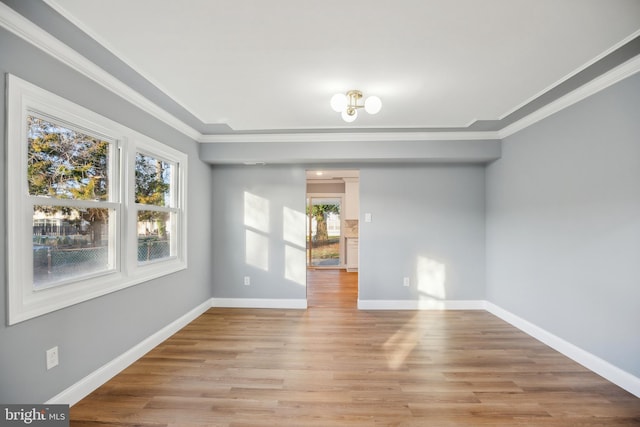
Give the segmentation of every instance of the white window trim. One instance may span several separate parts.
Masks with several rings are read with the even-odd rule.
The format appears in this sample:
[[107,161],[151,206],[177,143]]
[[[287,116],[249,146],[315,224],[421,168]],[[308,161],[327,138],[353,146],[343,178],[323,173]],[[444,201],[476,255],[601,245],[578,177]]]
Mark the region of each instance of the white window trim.
[[[122,125],[15,76],[7,74],[7,135],[7,184],[7,299],[8,325],[14,324],[187,268],[186,245],[187,232],[186,221],[187,155]],[[115,207],[117,220],[115,224],[116,250],[115,270],[99,274],[67,284],[33,290],[33,265],[32,234],[33,208],[29,198],[25,171],[27,162],[26,119],[28,112],[35,112],[70,123],[115,142],[117,149],[112,154],[119,165],[113,173],[111,199],[104,207]],[[137,220],[134,199],[135,184],[134,171],[136,149],[160,157],[176,164],[175,204],[178,211],[176,229],[177,256],[142,265],[137,263]],[[57,202],[53,199],[44,204]]]
[[187,156],[183,153],[171,148],[143,135],[138,134],[132,141],[127,157],[128,170],[133,170],[135,163],[136,152],[140,152],[173,163],[175,168],[171,183],[173,207],[169,208],[140,204],[135,203],[135,179],[130,179],[127,186],[128,197],[127,204],[129,206],[126,223],[134,229],[125,235],[128,239],[125,239],[127,247],[137,247],[137,209],[157,210],[177,213],[177,222],[175,228],[179,237],[170,243],[176,245],[176,256],[141,264],[137,261],[137,251],[131,251],[127,259],[128,270],[132,277],[146,277],[150,275],[154,277],[159,277],[175,271],[171,266],[186,264],[186,182]]

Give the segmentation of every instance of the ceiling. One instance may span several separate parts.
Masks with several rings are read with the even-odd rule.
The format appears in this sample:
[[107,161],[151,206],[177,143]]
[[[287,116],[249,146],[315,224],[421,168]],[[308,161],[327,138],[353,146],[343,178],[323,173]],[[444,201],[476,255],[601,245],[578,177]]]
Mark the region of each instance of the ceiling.
[[[486,121],[499,122],[640,35],[640,0],[399,0],[395,2],[366,0],[337,1],[261,0],[44,0],[52,7],[149,81],[203,124],[216,125],[223,132],[282,132],[315,131],[472,129],[475,123]],[[355,123],[346,123],[328,106],[332,94],[353,89],[382,98],[382,111],[376,115],[361,113]]]

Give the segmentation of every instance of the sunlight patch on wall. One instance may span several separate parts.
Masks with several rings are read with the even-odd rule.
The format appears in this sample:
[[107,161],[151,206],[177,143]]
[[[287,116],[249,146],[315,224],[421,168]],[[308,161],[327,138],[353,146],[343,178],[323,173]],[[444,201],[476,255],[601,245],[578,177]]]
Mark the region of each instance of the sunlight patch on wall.
[[264,233],[269,233],[269,223],[270,219],[269,212],[269,201],[266,199],[246,191],[244,193],[244,225],[248,227]]
[[441,301],[446,299],[446,290],[445,286],[446,278],[446,266],[442,263],[430,258],[423,256],[418,256],[417,261],[416,273],[417,283],[417,288],[421,295]]
[[289,280],[299,285],[306,286],[306,238],[305,234],[306,230],[306,218],[305,214],[285,206],[283,209],[283,239],[285,243],[284,269],[285,279]]
[[286,279],[303,286],[306,286],[306,258],[305,251],[293,246],[287,245],[285,247],[285,266],[284,270]]
[[304,213],[292,209],[285,206],[283,209],[283,238],[286,242],[304,249],[306,244],[305,237],[306,217]]
[[268,239],[270,217],[269,212],[269,201],[266,199],[245,191],[244,194],[244,214],[245,236],[245,262],[250,265],[265,271],[269,271],[269,237]]
[[268,237],[248,229],[245,232],[245,262],[250,265],[265,271],[269,271],[269,241]]

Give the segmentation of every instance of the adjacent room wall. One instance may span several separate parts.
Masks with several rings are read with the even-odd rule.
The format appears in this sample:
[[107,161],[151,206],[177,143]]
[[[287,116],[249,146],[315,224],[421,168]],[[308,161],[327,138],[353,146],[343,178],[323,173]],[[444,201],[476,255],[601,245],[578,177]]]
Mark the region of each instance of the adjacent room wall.
[[537,326],[635,376],[640,377],[640,203],[640,74],[637,74],[506,139],[503,143],[502,158],[489,166],[487,172],[487,300]]
[[[210,219],[214,234],[211,244],[213,248],[213,289],[214,305],[233,305],[236,300],[261,299],[263,306],[282,306],[282,300],[293,300],[306,305],[305,211],[306,183],[305,168],[298,166],[267,166],[214,166],[211,187],[213,203]],[[245,286],[245,276],[250,277],[250,284]],[[244,300],[243,305],[251,304]]]
[[[479,165],[440,165],[436,164],[388,166],[350,163],[349,168],[360,170],[360,300],[424,302],[436,303],[453,300],[484,300],[484,292],[484,167]],[[305,221],[305,170],[302,166],[277,165],[273,166],[214,166],[212,223],[214,228],[213,255],[213,284],[214,300],[237,299],[281,300],[306,298]],[[372,213],[372,223],[363,223],[364,212]],[[253,218],[252,212],[266,212],[268,216]],[[403,287],[403,277],[410,277],[410,287]],[[244,286],[244,276],[251,276],[251,285]],[[287,279],[287,274],[300,277],[301,281]]]
[[[423,307],[441,307],[446,300],[483,300],[485,296],[485,265],[484,167],[480,165],[426,165],[364,166],[360,169],[360,278],[359,300],[409,300]],[[371,223],[364,222],[365,213],[371,213]],[[406,288],[403,281],[407,276],[411,284]]]
[[[0,89],[2,96],[0,103],[0,161],[3,173],[0,178],[0,242],[6,239],[6,208],[6,144],[14,142],[5,140],[5,73],[11,73],[184,152],[189,155],[188,194],[188,270],[180,272],[76,305],[11,326],[6,326],[5,274],[0,277],[0,359],[0,403],[36,403],[46,401],[210,298],[211,227],[210,223],[211,195],[207,189],[211,180],[211,168],[198,159],[197,143],[132,106],[120,98],[27,43],[4,30],[0,30]],[[49,371],[45,370],[45,351],[55,345],[59,347],[60,365]],[[0,271],[6,272],[6,262],[11,262],[11,255],[7,260],[6,248],[3,243],[0,247]]]

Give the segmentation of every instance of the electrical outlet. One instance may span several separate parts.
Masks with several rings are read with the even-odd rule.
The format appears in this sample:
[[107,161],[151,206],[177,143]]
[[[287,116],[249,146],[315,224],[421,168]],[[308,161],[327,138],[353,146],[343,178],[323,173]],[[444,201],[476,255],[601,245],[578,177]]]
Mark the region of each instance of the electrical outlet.
[[246,286],[250,286],[251,282],[251,280],[250,276],[244,276],[244,285]]
[[410,286],[410,278],[408,277],[404,277],[403,280],[403,286],[408,287]]
[[46,362],[47,370],[51,369],[59,364],[59,358],[58,347],[56,346],[46,351]]

